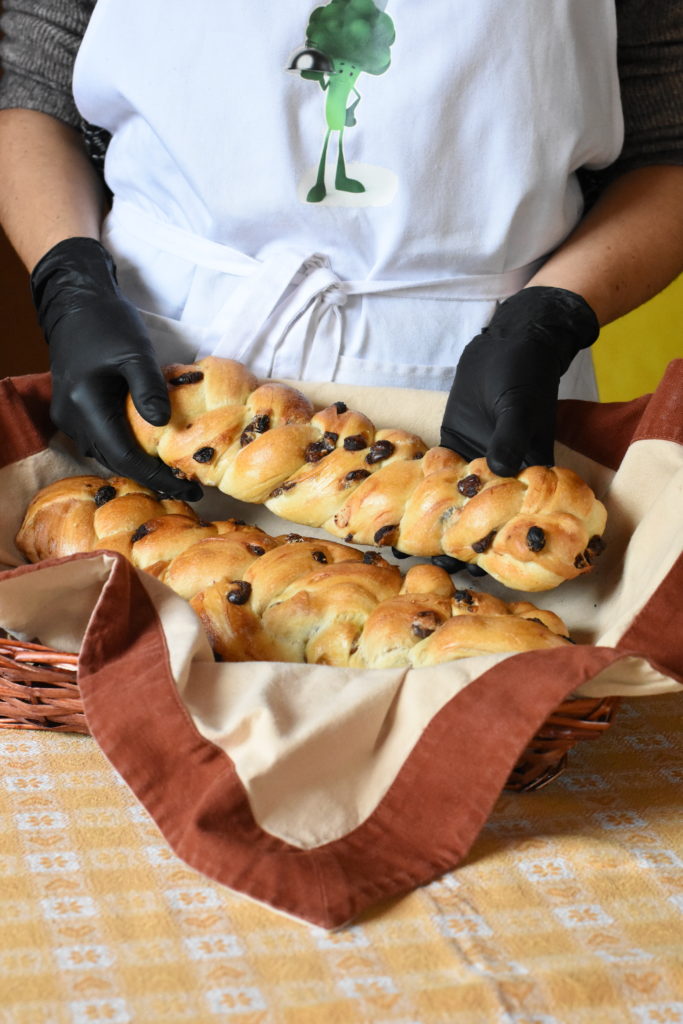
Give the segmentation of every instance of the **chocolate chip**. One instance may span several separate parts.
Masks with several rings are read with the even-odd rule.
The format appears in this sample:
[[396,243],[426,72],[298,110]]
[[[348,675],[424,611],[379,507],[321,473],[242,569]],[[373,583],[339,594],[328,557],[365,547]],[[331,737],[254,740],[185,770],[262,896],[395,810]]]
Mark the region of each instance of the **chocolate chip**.
[[304,458],[307,463],[317,463],[330,454],[330,448],[326,446],[324,439],[309,443],[304,453]]
[[418,638],[423,639],[431,635],[441,624],[443,620],[437,613],[431,610],[425,610],[416,614],[415,619],[411,626],[412,631]]
[[362,435],[350,435],[344,438],[343,445],[344,449],[348,451],[356,451],[365,449],[368,445],[367,439]]
[[241,580],[233,580],[230,585],[232,589],[228,590],[226,594],[227,600],[231,603],[239,605],[245,604],[248,601],[251,594],[251,585],[247,581]]
[[605,547],[600,538],[596,538],[598,543],[592,547],[589,544],[583,553],[583,558],[588,566],[592,566],[594,558],[595,558],[601,554]]
[[472,544],[472,549],[477,553],[483,553],[488,550],[493,542],[496,532],[494,529],[489,534]]
[[192,456],[195,461],[202,464],[210,462],[215,453],[215,449],[211,447],[207,446],[199,449]]
[[413,460],[419,460],[423,458],[425,454],[424,452],[418,452],[413,455]]
[[526,542],[529,549],[534,552],[538,552],[544,548],[546,543],[546,539],[544,531],[541,527],[533,526],[529,528],[526,537]]
[[131,543],[135,543],[147,535],[152,531],[150,527],[146,524],[141,524],[136,530],[131,537]]
[[395,450],[394,444],[387,440],[381,440],[374,443],[370,448],[370,450],[365,460],[369,464],[373,464],[383,460],[391,456]]
[[431,635],[441,623],[442,620],[435,612],[428,610],[417,613],[415,620],[411,625],[411,629],[414,635],[421,639],[423,639]]
[[271,498],[279,497],[284,493],[290,490],[296,486],[296,481],[290,481],[284,483],[278,487],[273,490],[268,497]]
[[295,533],[290,533],[286,535],[285,539],[287,543],[296,543],[303,542],[304,538],[302,536]]
[[338,414],[342,414],[346,412],[348,408],[344,402],[339,401],[334,403],[333,404]]
[[420,639],[424,639],[431,635],[434,631],[434,629],[430,629],[417,623],[413,623],[411,627],[413,634]]
[[94,496],[95,503],[98,508],[106,503],[116,497],[116,489],[110,485],[105,485],[100,487]]
[[270,428],[270,416],[266,414],[262,414],[257,416],[246,425],[240,437],[240,446],[243,447],[250,443],[254,440],[256,436],[267,432]]
[[265,554],[265,549],[259,545],[255,544],[248,544],[246,549],[256,556],[260,556]]
[[246,521],[239,519],[235,519],[234,518],[227,520],[233,525],[238,526],[242,526],[246,525]]
[[363,553],[363,564],[377,564],[381,563],[382,559],[380,555],[375,552],[367,551]]
[[457,487],[458,491],[465,497],[470,498],[474,497],[480,490],[482,485],[480,477],[475,474],[470,474],[458,482]]
[[356,482],[364,479],[370,476],[370,472],[367,470],[361,469],[357,469],[349,472],[344,476],[344,481],[351,482]]
[[350,533],[345,536],[344,540],[346,543],[350,543],[353,541],[354,535],[353,533]]
[[392,552],[397,559],[404,559],[410,557],[410,554],[401,551],[394,547],[392,547]]
[[599,543],[591,547],[589,541],[589,546],[583,551],[583,558],[590,567],[593,563],[594,558],[600,555],[604,549],[605,545],[601,542],[600,538],[597,538]]
[[454,594],[454,600],[458,603],[463,603],[466,605],[474,605],[474,597],[471,591],[465,589],[463,590],[456,590]]
[[305,462],[314,463],[319,461],[335,450],[337,440],[339,435],[333,432],[325,432],[322,438],[309,444],[304,454]]
[[189,372],[182,374],[175,378],[170,379],[168,383],[173,386],[179,386],[197,383],[203,380],[204,376],[203,372],[199,371],[189,371]]
[[374,534],[374,543],[381,546],[392,545],[395,540],[399,528],[399,524],[391,524],[381,528]]
[[324,552],[320,550],[314,550],[312,554],[313,559],[322,564],[327,564],[328,560]]
[[587,549],[592,555],[596,556],[602,553],[605,550],[606,544],[600,535],[595,535],[590,538],[587,545]]
[[583,554],[579,553],[576,557],[573,564],[575,568],[579,569],[583,569],[587,567],[589,563],[586,560]]

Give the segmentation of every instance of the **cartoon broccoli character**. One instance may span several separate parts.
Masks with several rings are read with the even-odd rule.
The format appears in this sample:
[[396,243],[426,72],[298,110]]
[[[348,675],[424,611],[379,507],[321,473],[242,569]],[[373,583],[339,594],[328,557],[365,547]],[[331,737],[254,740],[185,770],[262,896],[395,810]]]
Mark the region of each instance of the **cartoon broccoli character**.
[[[310,17],[306,32],[306,47],[292,57],[290,70],[297,71],[305,78],[317,81],[326,93],[325,114],[327,127],[315,185],[308,191],[307,202],[321,202],[326,195],[325,180],[325,165],[330,136],[333,131],[339,131],[338,152],[335,183],[337,189],[349,192],[365,192],[362,182],[347,176],[343,150],[343,135],[345,128],[356,124],[355,110],[361,98],[355,84],[362,71],[378,76],[386,71],[391,61],[390,48],[396,36],[392,19],[371,0],[331,0],[328,4],[315,8]],[[352,93],[357,97],[349,106],[348,102]]]

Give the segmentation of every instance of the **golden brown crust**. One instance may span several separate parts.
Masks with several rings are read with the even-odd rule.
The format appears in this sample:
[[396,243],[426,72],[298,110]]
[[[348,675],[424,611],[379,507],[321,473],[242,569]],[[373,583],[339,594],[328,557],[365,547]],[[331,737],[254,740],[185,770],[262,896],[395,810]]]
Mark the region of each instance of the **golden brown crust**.
[[391,546],[424,558],[443,553],[480,566],[502,583],[517,590],[542,591],[591,570],[606,520],[606,511],[580,476],[567,468],[532,466],[513,478],[496,478],[482,458],[469,463],[445,448],[427,449],[421,438],[399,429],[377,429],[363,414],[347,409],[342,401],[317,411],[299,391],[285,384],[257,381],[241,363],[209,356],[193,364],[165,368],[173,412],[167,427],[155,428],[142,420],[130,400],[126,408],[134,434],[148,453],[158,455],[182,475],[216,487],[242,501],[262,503],[279,516],[310,527],[321,527],[339,539],[363,545]]
[[48,486],[32,500],[17,537],[17,544],[31,562],[91,550],[115,550],[189,600],[201,620],[217,657],[224,660],[279,660],[366,668],[434,664],[475,653],[506,652],[567,644],[565,626],[558,617],[527,602],[508,604],[490,595],[455,589],[449,574],[432,564],[414,565],[405,575],[375,552],[363,552],[335,541],[306,538],[294,533],[273,538],[258,528],[233,520],[205,523],[183,502],[156,499],[152,493],[128,480],[81,476],[69,478]]

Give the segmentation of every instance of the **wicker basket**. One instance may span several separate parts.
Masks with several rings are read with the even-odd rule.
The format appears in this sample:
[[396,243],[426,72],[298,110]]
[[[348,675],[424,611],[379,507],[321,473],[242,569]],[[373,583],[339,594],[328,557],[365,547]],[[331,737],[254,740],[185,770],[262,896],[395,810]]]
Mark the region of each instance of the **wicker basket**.
[[542,788],[559,775],[566,768],[568,751],[577,741],[598,738],[610,726],[620,702],[620,698],[568,698],[549,716],[525,749],[508,779],[505,789],[517,791],[530,791]]
[[76,677],[78,655],[71,653],[59,652],[39,644],[12,640],[0,633],[0,727],[20,729],[45,729],[89,734]]
[[[0,727],[19,729],[38,729],[89,734],[77,681],[77,654],[56,651],[43,645],[15,640],[0,635]],[[591,699],[570,698],[562,703],[548,718],[524,751],[508,780],[505,789],[517,791],[532,791],[546,785],[565,769],[569,750],[577,741],[599,737],[609,727],[619,704],[619,698]]]

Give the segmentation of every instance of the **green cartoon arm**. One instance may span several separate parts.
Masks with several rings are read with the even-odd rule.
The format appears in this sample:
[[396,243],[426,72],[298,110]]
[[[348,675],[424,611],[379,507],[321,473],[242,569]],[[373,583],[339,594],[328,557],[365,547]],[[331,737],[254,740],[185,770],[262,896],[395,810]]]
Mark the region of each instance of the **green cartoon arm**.
[[329,84],[329,80],[325,72],[308,70],[304,70],[300,72],[302,78],[308,80],[317,81],[321,88],[321,89],[326,90]]
[[353,127],[356,123],[355,111],[360,101],[361,97],[360,93],[354,88],[357,98],[347,107],[346,112],[345,127]]

